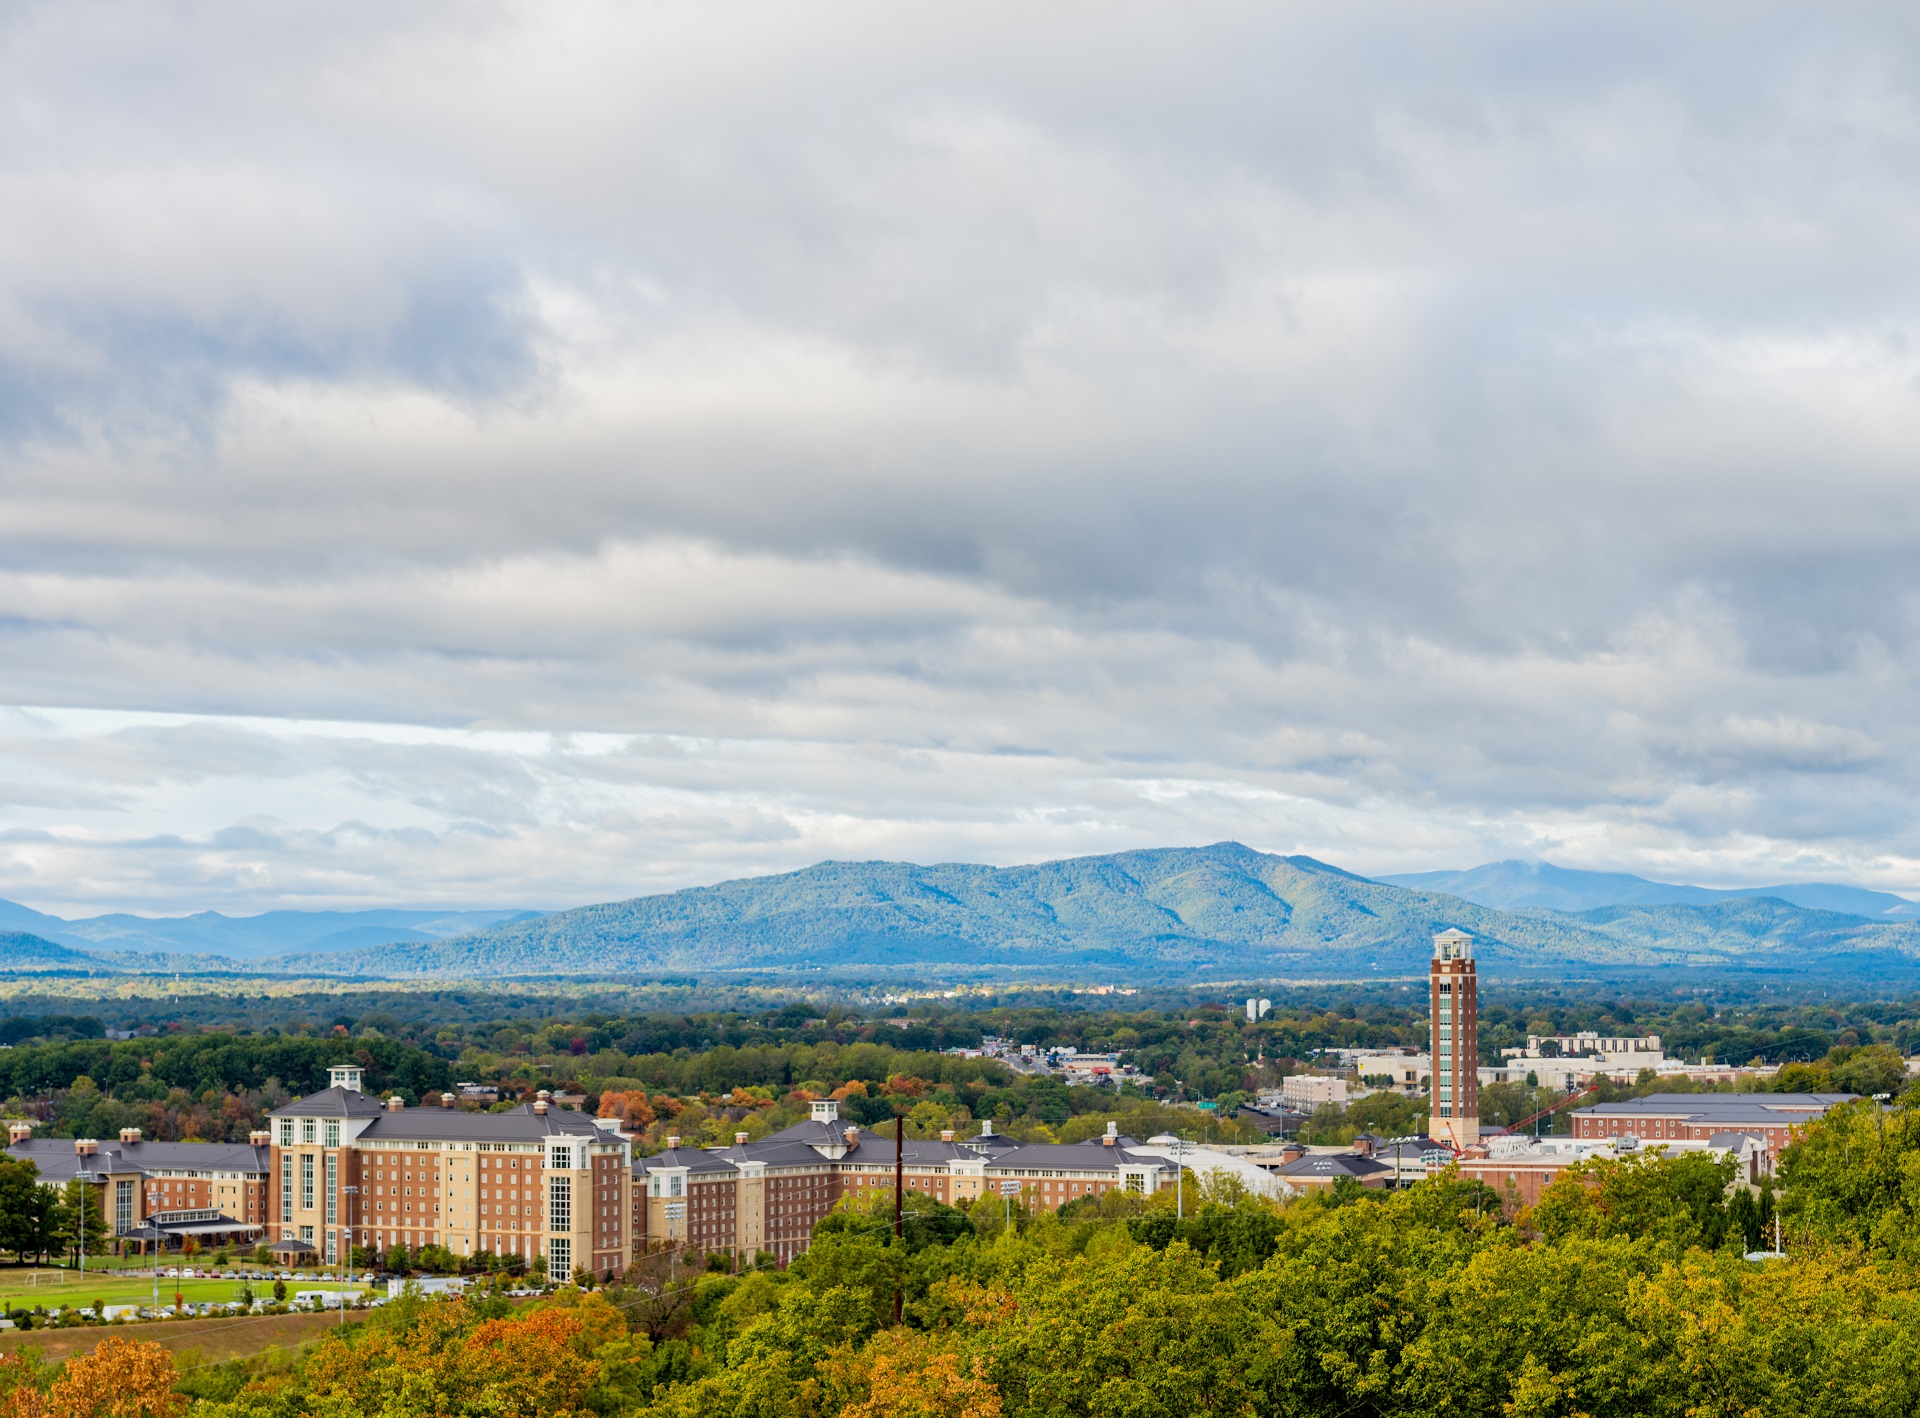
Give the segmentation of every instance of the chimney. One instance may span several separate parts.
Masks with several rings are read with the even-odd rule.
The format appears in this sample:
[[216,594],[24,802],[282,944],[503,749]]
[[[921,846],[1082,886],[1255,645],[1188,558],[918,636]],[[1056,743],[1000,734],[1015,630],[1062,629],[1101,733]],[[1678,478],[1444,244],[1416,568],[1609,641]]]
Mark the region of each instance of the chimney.
[[749,1141],[749,1134],[744,1131],[736,1131],[734,1135],[734,1139],[736,1146],[743,1146]]
[[33,1125],[29,1122],[23,1121],[11,1121],[8,1126],[9,1146],[17,1145],[31,1138],[33,1129]]
[[541,1089],[536,1092],[536,1101],[546,1102],[551,1100],[552,1095],[550,1090]]
[[270,1145],[271,1133],[265,1129],[250,1131],[249,1136],[249,1144],[257,1147]]
[[666,1145],[669,1150],[674,1150],[678,1148],[681,1140],[678,1135],[669,1135],[666,1139]]
[[96,1156],[99,1148],[98,1140],[89,1138],[80,1138],[75,1140],[74,1145],[76,1155],[86,1157]]
[[955,1132],[951,1129],[943,1129],[940,1133],[940,1140],[944,1143],[953,1143],[955,1136]]
[[532,1106],[533,1114],[544,1116],[549,1111],[549,1102],[544,1092],[538,1096]]
[[397,1113],[404,1110],[404,1099],[399,1095],[395,1094],[390,1096],[387,1103],[388,1112]]
[[850,1127],[844,1130],[843,1138],[846,1147],[849,1151],[859,1146],[860,1134],[858,1127]]
[[1113,1147],[1117,1145],[1117,1122],[1109,1120],[1106,1126],[1106,1131],[1100,1140],[1104,1146]]
[[979,1137],[986,1138],[994,1136],[992,1119],[985,1119],[982,1123],[982,1129]]
[[440,1103],[443,1109],[452,1109],[455,1105],[455,1095],[450,1092],[443,1092],[440,1096]]
[[120,1142],[124,1145],[132,1145],[139,1144],[142,1140],[142,1130],[137,1127],[125,1127],[120,1130],[119,1136]]

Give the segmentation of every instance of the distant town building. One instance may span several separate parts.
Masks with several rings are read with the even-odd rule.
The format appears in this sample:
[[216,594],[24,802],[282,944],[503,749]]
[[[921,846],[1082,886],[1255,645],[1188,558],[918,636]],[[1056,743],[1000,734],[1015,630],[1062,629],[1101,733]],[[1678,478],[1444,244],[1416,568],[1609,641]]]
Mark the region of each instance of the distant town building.
[[1346,1080],[1342,1078],[1307,1074],[1292,1074],[1282,1080],[1281,1100],[1284,1107],[1301,1113],[1310,1114],[1319,1106],[1329,1103],[1344,1105],[1348,1100],[1349,1092]]
[[1544,1059],[1598,1059],[1609,1069],[1661,1068],[1666,1061],[1659,1036],[1602,1036],[1592,1030],[1571,1035],[1553,1036],[1530,1035],[1524,1048],[1512,1047],[1501,1050],[1503,1058],[1535,1060]]
[[1455,928],[1434,936],[1430,975],[1431,1056],[1433,1068],[1429,1136],[1462,1150],[1478,1141],[1477,969],[1472,954],[1472,938]]

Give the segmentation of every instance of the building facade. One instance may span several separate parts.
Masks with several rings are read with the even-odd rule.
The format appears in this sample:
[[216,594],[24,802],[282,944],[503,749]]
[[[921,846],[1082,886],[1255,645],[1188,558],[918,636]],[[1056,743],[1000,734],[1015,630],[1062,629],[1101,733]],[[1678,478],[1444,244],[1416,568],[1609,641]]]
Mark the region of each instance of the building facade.
[[176,1250],[189,1239],[205,1244],[250,1243],[264,1233],[269,1163],[268,1133],[255,1131],[248,1143],[191,1143],[148,1141],[139,1128],[123,1128],[117,1140],[34,1138],[29,1123],[9,1124],[8,1157],[35,1163],[38,1184],[62,1189],[77,1178],[91,1186],[107,1233],[118,1241],[145,1250],[155,1244]]
[[630,1145],[612,1126],[553,1106],[547,1093],[505,1114],[461,1111],[452,1094],[441,1094],[438,1106],[407,1108],[397,1095],[384,1103],[361,1092],[362,1070],[342,1065],[331,1070],[329,1088],[272,1112],[267,1221],[275,1246],[307,1249],[320,1264],[338,1263],[352,1244],[374,1251],[439,1245],[460,1258],[488,1253],[531,1261],[545,1256],[550,1274],[562,1279],[581,1268],[603,1276],[624,1269],[631,1254]]
[[1478,1142],[1477,970],[1472,952],[1472,938],[1455,928],[1434,936],[1430,969],[1430,998],[1432,1083],[1429,1136],[1460,1150]]
[[1645,1142],[1710,1142],[1723,1135],[1741,1134],[1761,1140],[1767,1150],[1769,1165],[1778,1159],[1780,1151],[1792,1140],[1794,1129],[1821,1115],[1839,1103],[1853,1101],[1859,1095],[1845,1094],[1672,1093],[1647,1095],[1640,1098],[1577,1109],[1571,1115],[1573,1138],[1595,1140],[1632,1137]]
[[[744,1262],[765,1251],[783,1265],[807,1250],[814,1226],[845,1197],[891,1196],[895,1184],[896,1140],[839,1119],[836,1102],[814,1101],[810,1119],[754,1143],[738,1133],[731,1148],[690,1150],[671,1137],[666,1151],[633,1161],[632,1232],[636,1255],[665,1248],[729,1256]],[[994,1132],[988,1122],[977,1136],[959,1141],[948,1131],[938,1140],[905,1140],[898,1147],[902,1188],[962,1208],[987,1195],[1017,1197],[1025,1205],[1046,1210],[1118,1187],[1148,1193],[1172,1183],[1175,1163],[1139,1152],[1110,1125],[1107,1136],[1086,1144],[1023,1145]]]

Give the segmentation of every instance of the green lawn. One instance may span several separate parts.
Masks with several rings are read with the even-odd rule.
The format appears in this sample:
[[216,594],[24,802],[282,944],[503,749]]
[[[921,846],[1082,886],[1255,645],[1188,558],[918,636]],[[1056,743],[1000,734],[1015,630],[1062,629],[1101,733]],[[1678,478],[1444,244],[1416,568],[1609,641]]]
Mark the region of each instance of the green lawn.
[[[35,1284],[29,1270],[0,1267],[0,1303],[16,1307],[91,1306],[96,1300],[108,1304],[151,1304],[154,1291],[151,1276],[109,1276],[93,1273],[65,1272],[65,1280],[56,1279],[60,1272],[40,1270]],[[189,1303],[238,1301],[242,1287],[250,1282],[256,1299],[272,1299],[272,1280],[247,1282],[222,1280],[171,1279],[162,1274],[159,1281],[162,1305],[170,1305],[176,1291]],[[338,1280],[302,1278],[287,1282],[289,1299],[297,1291],[313,1289],[337,1290]],[[365,1287],[350,1287],[350,1295]]]

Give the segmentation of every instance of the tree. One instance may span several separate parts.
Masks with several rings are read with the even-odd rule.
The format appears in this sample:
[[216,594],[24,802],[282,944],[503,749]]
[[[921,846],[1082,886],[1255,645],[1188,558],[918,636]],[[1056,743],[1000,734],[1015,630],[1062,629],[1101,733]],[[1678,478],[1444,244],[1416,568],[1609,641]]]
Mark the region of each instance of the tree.
[[33,1246],[34,1236],[31,1220],[35,1204],[35,1193],[39,1191],[36,1166],[32,1161],[0,1157],[0,1249],[14,1251],[17,1259],[24,1261]]
[[108,1337],[90,1354],[79,1355],[66,1363],[63,1374],[43,1392],[24,1382],[12,1387],[0,1412],[6,1418],[179,1418],[185,1411],[190,1399],[173,1391],[179,1377],[170,1355],[160,1344]]
[[77,1257],[82,1254],[96,1256],[102,1254],[109,1232],[101,1207],[101,1192],[94,1185],[75,1177],[62,1188],[57,1214],[61,1246],[68,1254]]
[[1549,1239],[1558,1241],[1571,1237],[1653,1239],[1678,1249],[1694,1246],[1715,1250],[1726,1238],[1732,1219],[1725,1203],[1725,1191],[1739,1164],[1732,1158],[1716,1159],[1697,1152],[1668,1157],[1655,1148],[1643,1154],[1621,1158],[1595,1158],[1572,1165],[1544,1190],[1531,1221]]

